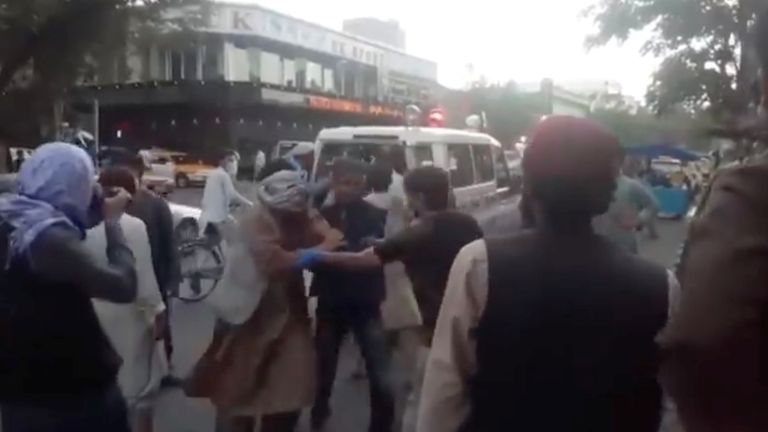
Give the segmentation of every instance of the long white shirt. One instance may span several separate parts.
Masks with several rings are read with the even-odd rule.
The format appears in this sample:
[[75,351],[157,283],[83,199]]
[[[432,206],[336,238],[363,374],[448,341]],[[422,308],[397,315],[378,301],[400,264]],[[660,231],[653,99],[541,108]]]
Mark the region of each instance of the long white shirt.
[[[118,377],[119,387],[130,404],[154,393],[159,387],[160,381],[167,372],[168,366],[161,344],[154,340],[154,318],[166,309],[160,293],[152,264],[150,244],[145,224],[139,219],[128,215],[122,215],[120,223],[128,244],[136,259],[137,287],[137,297],[132,304],[116,304],[99,300],[93,300],[94,308],[104,331],[123,361]],[[108,260],[106,254],[106,238],[103,224],[88,231],[85,244],[94,256],[106,264]]]
[[201,205],[202,209],[201,220],[201,229],[204,229],[207,223],[221,223],[228,220],[230,212],[230,206],[235,203],[251,206],[252,202],[239,193],[235,188],[232,178],[223,168],[219,167],[209,174],[206,181]]

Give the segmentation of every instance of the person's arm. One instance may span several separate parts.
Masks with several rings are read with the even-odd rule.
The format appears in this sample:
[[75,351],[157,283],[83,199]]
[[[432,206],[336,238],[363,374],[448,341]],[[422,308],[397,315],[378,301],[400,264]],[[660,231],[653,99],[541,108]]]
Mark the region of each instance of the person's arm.
[[487,257],[486,246],[484,240],[478,240],[464,247],[457,257],[450,272],[444,300],[440,311],[432,346],[428,360],[419,409],[417,431],[422,432],[458,432],[469,416],[471,408],[468,387],[470,380],[476,369],[475,341],[472,335],[478,324],[485,308],[488,294]]
[[415,248],[424,243],[430,241],[428,228],[422,224],[417,224],[406,229],[372,247],[360,252],[327,252],[319,255],[318,261],[322,263],[352,269],[359,269],[380,267],[391,262],[400,261],[413,252]]
[[249,244],[249,248],[257,265],[264,269],[267,274],[272,274],[290,270],[310,268],[316,261],[320,253],[324,251],[331,251],[339,247],[343,241],[343,234],[332,228],[317,212],[312,212],[309,222],[311,226],[309,230],[311,236],[317,239],[318,243],[310,246],[310,248],[291,251],[284,249],[280,244],[279,234],[270,227],[270,223],[259,215],[245,222],[243,226],[245,235]]
[[234,182],[230,176],[226,175],[227,176],[222,176],[222,181],[224,182],[225,194],[229,198],[229,202],[237,203],[245,206],[252,207],[253,203],[237,191],[234,185]]
[[54,226],[42,233],[30,248],[30,260],[33,269],[53,281],[80,286],[91,297],[118,303],[130,303],[134,301],[137,291],[137,278],[134,256],[127,244],[122,230],[117,221],[107,221],[104,225],[107,245],[106,252],[109,264],[105,266],[99,263],[84,246],[81,239],[69,230]]

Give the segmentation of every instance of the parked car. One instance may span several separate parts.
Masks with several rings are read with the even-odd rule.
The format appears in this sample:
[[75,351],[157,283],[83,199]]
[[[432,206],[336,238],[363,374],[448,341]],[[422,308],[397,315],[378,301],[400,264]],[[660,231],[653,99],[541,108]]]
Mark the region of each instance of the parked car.
[[186,153],[156,148],[140,151],[141,153],[149,162],[152,171],[163,177],[172,179],[176,187],[181,188],[186,188],[192,186],[203,186],[209,174],[216,168],[215,165],[204,160],[204,158]]

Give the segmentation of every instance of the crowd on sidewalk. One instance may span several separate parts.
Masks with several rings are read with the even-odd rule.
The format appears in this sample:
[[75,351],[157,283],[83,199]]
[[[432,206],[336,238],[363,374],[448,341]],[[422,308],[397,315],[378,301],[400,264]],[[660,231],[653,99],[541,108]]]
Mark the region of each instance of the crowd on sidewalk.
[[[767,156],[717,171],[705,194],[674,272],[638,257],[634,240],[642,212],[654,207],[621,172],[623,153],[617,137],[593,121],[564,115],[542,118],[531,134],[523,161],[524,190],[520,205],[521,224],[503,237],[485,236],[474,217],[451,208],[450,174],[436,166],[405,170],[394,154],[381,154],[373,165],[346,158],[334,159],[328,183],[310,183],[311,153],[301,148],[260,168],[255,196],[245,198],[233,187],[237,155],[225,151],[204,192],[201,231],[244,253],[238,273],[250,275],[237,320],[222,313],[210,345],[182,385],[189,396],[210,399],[217,411],[218,432],[293,432],[303,411],[309,411],[313,430],[327,430],[330,408],[341,344],[350,334],[361,352],[370,392],[370,432],[497,432],[510,431],[656,432],[668,410],[674,410],[681,431],[768,431],[768,360],[766,352],[768,309],[768,200],[763,192],[768,176]],[[140,186],[141,164],[133,159],[97,173],[86,151],[66,143],[44,144],[19,167],[17,191],[0,195],[0,404],[3,432],[150,432],[153,400],[163,383],[180,384],[168,367],[173,346],[168,329],[168,296],[179,280],[168,204]],[[394,356],[409,366],[408,383],[400,388],[394,379]],[[233,231],[227,225],[231,203],[247,206]],[[316,318],[309,315],[308,296],[317,298]],[[308,293],[305,286],[305,271],[314,274]],[[768,43],[768,22],[760,33]]]

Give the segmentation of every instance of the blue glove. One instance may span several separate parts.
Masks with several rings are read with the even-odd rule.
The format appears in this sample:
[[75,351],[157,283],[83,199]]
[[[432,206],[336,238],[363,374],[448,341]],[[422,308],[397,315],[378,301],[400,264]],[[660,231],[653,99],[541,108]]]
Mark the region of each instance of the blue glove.
[[321,256],[321,252],[315,249],[305,249],[299,251],[299,257],[294,266],[297,269],[305,270],[311,267],[318,262]]

